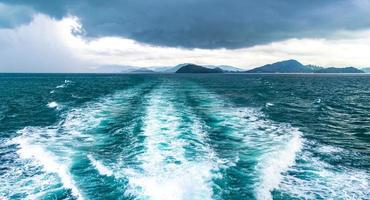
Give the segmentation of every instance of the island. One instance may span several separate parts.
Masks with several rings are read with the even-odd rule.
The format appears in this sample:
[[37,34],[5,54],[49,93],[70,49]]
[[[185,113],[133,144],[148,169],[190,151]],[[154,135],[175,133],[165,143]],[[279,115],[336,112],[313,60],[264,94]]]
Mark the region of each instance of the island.
[[245,73],[364,73],[364,71],[358,69],[353,67],[343,67],[345,68],[330,67],[326,68],[318,66],[312,65],[304,65],[296,60],[291,59],[291,60],[282,61],[271,64],[269,64],[259,67],[255,68],[251,70],[245,71]]
[[187,64],[178,69],[175,73],[221,73],[225,72],[221,69],[217,67],[212,69],[210,68],[204,67],[199,65],[191,64]]

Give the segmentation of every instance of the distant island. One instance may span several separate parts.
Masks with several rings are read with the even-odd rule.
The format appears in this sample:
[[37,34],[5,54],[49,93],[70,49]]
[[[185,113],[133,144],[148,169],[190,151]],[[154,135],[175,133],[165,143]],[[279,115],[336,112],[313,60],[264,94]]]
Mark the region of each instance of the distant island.
[[360,69],[366,73],[370,73],[370,67],[364,67],[366,68],[362,68]]
[[370,73],[370,68],[366,68],[360,69],[353,67],[346,67],[342,68],[334,67],[324,67],[313,65],[304,65],[298,61],[293,59],[289,59],[291,60],[287,60],[265,65],[249,70],[245,70],[236,67],[225,65],[213,66],[215,65],[198,65],[190,63],[179,64],[175,66],[153,67],[142,68],[138,67],[130,67],[124,66],[127,68],[121,73]]
[[326,68],[318,66],[310,65],[304,65],[296,60],[290,59],[292,60],[287,60],[266,65],[249,70],[245,71],[225,71],[220,68],[216,68],[212,69],[197,65],[192,64],[188,64],[183,66],[176,71],[176,73],[220,73],[227,72],[231,73],[235,72],[242,73],[366,73],[359,69],[352,67],[339,68],[333,67]]
[[144,68],[142,69],[136,69],[129,72],[131,73],[154,73],[155,71],[148,69]]
[[258,67],[251,70],[245,71],[247,73],[312,73],[313,71],[313,69],[311,67],[302,65],[301,63],[295,60],[289,60],[285,61],[277,62],[276,63],[264,65],[265,66]]
[[272,64],[268,64],[260,67],[255,68],[251,70],[245,71],[245,73],[364,73],[364,71],[358,69],[353,67],[338,68],[334,67],[325,68],[323,67],[311,65],[304,65],[299,62],[295,60],[287,60],[285,61],[277,62]]
[[223,73],[224,71],[220,68],[214,68],[214,69],[201,66],[193,64],[187,64],[178,69],[175,73]]
[[324,68],[317,71],[314,71],[314,73],[366,73],[363,71],[353,67],[338,68],[332,67],[328,67],[330,68]]

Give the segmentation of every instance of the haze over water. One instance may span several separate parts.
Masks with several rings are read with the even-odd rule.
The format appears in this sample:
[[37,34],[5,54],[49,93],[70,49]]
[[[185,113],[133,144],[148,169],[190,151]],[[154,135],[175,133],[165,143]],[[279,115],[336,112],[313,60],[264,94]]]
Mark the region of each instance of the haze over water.
[[0,199],[166,199],[170,200],[185,199],[370,199],[370,80],[368,75],[305,75],[209,74],[205,75],[153,74],[130,75],[58,74],[1,74],[0,82]]

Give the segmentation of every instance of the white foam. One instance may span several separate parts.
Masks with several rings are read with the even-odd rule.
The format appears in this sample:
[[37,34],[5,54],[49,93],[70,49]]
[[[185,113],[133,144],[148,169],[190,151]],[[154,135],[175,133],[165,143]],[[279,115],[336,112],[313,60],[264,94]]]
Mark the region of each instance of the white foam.
[[323,145],[319,147],[318,150],[319,152],[324,153],[330,154],[333,153],[337,153],[343,151],[343,149],[340,149],[342,148],[327,145]]
[[61,84],[61,85],[56,86],[56,88],[63,88],[67,86],[65,84]]
[[[40,145],[34,144],[22,135],[13,139],[14,143],[19,145],[19,149],[17,152],[22,159],[30,159],[41,165],[45,171],[49,173],[53,173],[57,174],[63,184],[64,187],[71,189],[72,194],[79,199],[82,200],[83,198],[78,188],[74,185],[74,181],[69,173],[68,167],[64,164],[54,159],[54,156],[45,149]],[[23,130],[26,131],[28,130]]]
[[[262,113],[257,109],[245,107],[243,108],[237,108],[230,106],[218,95],[207,92],[205,94],[198,92],[195,97],[206,101],[212,101],[207,106],[206,112],[212,114],[219,122],[216,126],[229,127],[230,133],[225,133],[237,139],[243,139],[244,144],[237,144],[243,149],[246,147],[253,149],[251,153],[255,154],[257,160],[255,194],[257,199],[272,199],[271,191],[278,188],[283,177],[283,173],[290,169],[294,164],[296,159],[296,155],[301,151],[303,144],[301,136],[301,132],[287,124],[276,123],[265,119]],[[231,166],[240,160],[238,152],[235,152],[235,161],[229,160],[227,166]],[[267,103],[266,106],[272,106],[273,104]],[[253,171],[248,173],[254,173]]]
[[[169,97],[163,98],[163,94],[154,93],[151,99],[147,112],[147,116],[145,120],[144,134],[146,137],[146,152],[139,156],[139,160],[143,163],[142,166],[143,171],[127,170],[126,175],[129,179],[130,188],[127,192],[139,196],[139,198],[147,198],[155,200],[197,199],[211,199],[212,195],[212,188],[210,183],[213,176],[211,170],[215,168],[215,164],[209,158],[205,158],[195,161],[191,161],[185,158],[185,154],[184,149],[186,142],[178,137],[181,131],[179,130],[180,120],[177,115],[178,113],[173,107],[169,101]],[[161,143],[169,145],[165,147],[160,147]],[[174,162],[165,160],[169,158],[173,158]]]
[[58,108],[59,104],[56,102],[50,102],[46,105],[50,108]]
[[[26,163],[23,168],[18,166],[13,170],[4,176],[10,176],[14,184],[7,183],[3,184],[0,183],[0,195],[5,187],[10,195],[20,193],[26,194],[28,199],[36,199],[47,192],[51,191],[60,186],[70,189],[73,195],[80,199],[84,198],[79,190],[75,181],[70,173],[70,166],[73,161],[72,157],[77,153],[84,153],[80,146],[92,147],[96,142],[108,136],[104,134],[91,134],[90,130],[99,126],[102,120],[108,120],[115,114],[109,111],[123,109],[129,103],[125,100],[136,94],[130,90],[118,92],[101,98],[96,101],[88,103],[81,107],[73,109],[66,113],[62,113],[64,119],[54,126],[40,127],[28,127],[18,131],[19,136],[14,138],[10,144],[18,144],[19,163]],[[109,168],[104,166],[100,161],[97,161],[92,158],[94,165],[101,174],[111,175]],[[27,168],[38,168],[45,172],[31,177],[24,177],[21,172],[30,170]],[[55,106],[51,101],[50,106]]]
[[269,107],[274,106],[274,104],[272,103],[268,103],[270,102],[266,103],[266,105],[264,106]]
[[278,187],[283,177],[282,173],[286,172],[295,162],[296,154],[301,150],[303,145],[302,140],[298,131],[295,131],[287,143],[282,143],[278,149],[272,148],[270,152],[263,155],[257,166],[257,168],[260,174],[260,181],[256,190],[256,195],[257,199],[264,200],[273,199],[271,194],[272,190]]
[[305,176],[303,179],[298,176],[289,175],[285,177],[279,187],[279,190],[301,199],[343,199],[347,200],[362,199],[369,199],[370,195],[370,175],[364,171],[356,169],[339,169],[339,166],[332,166],[314,157],[309,152],[304,152],[301,158],[304,162],[300,163],[299,165],[294,167],[293,171],[297,174],[301,174],[310,173],[309,177]]
[[113,173],[108,167],[104,166],[101,162],[96,160],[97,159],[94,159],[92,155],[89,155],[87,156],[90,161],[95,168],[96,168],[99,173],[99,174],[107,176],[112,176],[113,174]]
[[56,88],[64,88],[71,84],[72,82],[73,84],[73,82],[69,80],[65,80],[63,84],[56,86]]

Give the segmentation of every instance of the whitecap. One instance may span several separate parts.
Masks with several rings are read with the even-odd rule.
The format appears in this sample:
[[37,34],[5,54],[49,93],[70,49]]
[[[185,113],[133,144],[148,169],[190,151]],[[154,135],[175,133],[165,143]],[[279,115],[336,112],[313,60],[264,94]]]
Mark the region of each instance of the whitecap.
[[87,156],[91,163],[97,170],[99,173],[99,174],[107,176],[112,176],[113,174],[113,173],[109,168],[104,165],[99,161],[95,160],[92,155],[89,155]]
[[73,83],[73,82],[69,80],[65,80],[63,84],[56,86],[56,88],[64,88]]
[[319,152],[324,153],[331,154],[333,153],[337,153],[342,151],[344,150],[339,147],[336,147],[327,145],[323,145],[319,147],[318,150]]
[[265,107],[270,107],[275,105],[272,103],[268,103],[270,102],[266,103]]
[[56,102],[50,102],[46,105],[50,108],[58,108],[59,104]]
[[56,86],[56,88],[63,88],[67,86],[65,84],[61,84],[61,85]]

